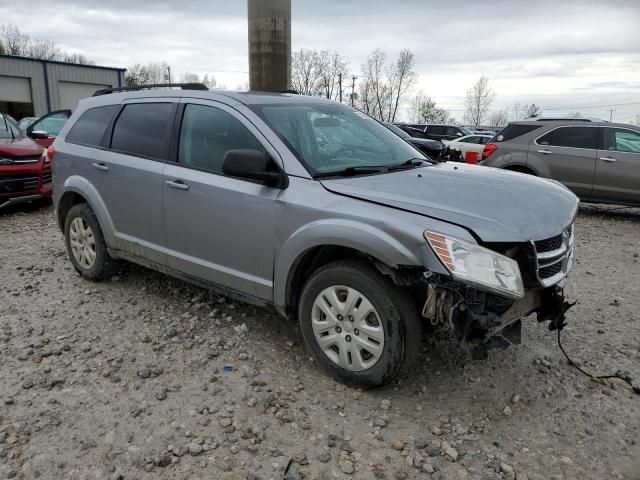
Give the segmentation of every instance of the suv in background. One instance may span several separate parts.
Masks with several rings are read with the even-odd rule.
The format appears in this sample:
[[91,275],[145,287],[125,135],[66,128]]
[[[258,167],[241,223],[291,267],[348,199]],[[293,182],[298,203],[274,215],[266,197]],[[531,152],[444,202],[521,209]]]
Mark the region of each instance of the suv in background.
[[0,208],[14,204],[51,196],[52,192],[51,183],[51,168],[47,152],[30,138],[26,137],[10,117],[0,114]]
[[559,181],[569,188],[584,201],[589,201],[630,205],[640,205],[640,127],[606,122],[570,123],[562,121],[522,121],[511,123],[501,131],[484,147],[481,164],[530,174]]
[[110,278],[119,259],[129,260],[253,303],[273,306],[279,313],[296,321],[316,363],[342,382],[371,386],[389,382],[417,356],[423,325],[453,334],[456,341],[481,349],[520,342],[521,319],[536,311],[539,321],[551,321],[551,329],[561,326],[567,308],[562,288],[573,263],[573,225],[578,199],[564,186],[532,177],[463,165],[434,162],[373,118],[338,102],[293,94],[212,91],[189,84],[181,90],[135,91],[105,90],[81,103],[54,143],[54,207],[72,265],[87,280]]
[[430,139],[442,141],[443,140],[453,140],[465,136],[474,134],[474,132],[467,127],[461,126],[442,124],[406,124],[410,127],[422,130],[425,134],[425,137]]

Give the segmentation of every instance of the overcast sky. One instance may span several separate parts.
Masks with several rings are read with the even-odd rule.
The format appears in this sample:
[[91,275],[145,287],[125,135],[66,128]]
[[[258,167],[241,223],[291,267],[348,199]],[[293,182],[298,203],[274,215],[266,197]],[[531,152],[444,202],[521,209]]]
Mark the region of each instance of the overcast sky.
[[[482,73],[488,77],[497,96],[494,108],[504,108],[516,102],[541,104],[545,115],[565,114],[579,110],[583,115],[607,118],[612,107],[614,120],[629,121],[640,113],[640,0],[465,1],[443,0],[292,0],[292,47],[336,50],[350,60],[351,70],[357,75],[369,52],[380,46],[393,58],[403,47],[414,51],[419,81],[413,91],[422,90],[457,117],[462,117],[464,93]],[[233,90],[248,81],[246,0],[145,1],[141,0],[60,0],[53,4],[48,0],[31,0],[27,3],[0,0],[0,23],[13,23],[30,36],[50,38],[66,51],[84,54],[99,64],[124,67],[153,60],[166,60],[176,72],[213,73],[218,81]]]

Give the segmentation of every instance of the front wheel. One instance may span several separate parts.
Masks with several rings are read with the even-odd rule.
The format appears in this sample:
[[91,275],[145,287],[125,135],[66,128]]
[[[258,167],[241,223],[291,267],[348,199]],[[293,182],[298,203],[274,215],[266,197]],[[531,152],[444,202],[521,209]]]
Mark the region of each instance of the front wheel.
[[343,383],[371,387],[384,385],[393,379],[417,357],[421,335],[418,311],[409,294],[395,285],[389,278],[384,276],[368,262],[348,260],[331,263],[314,272],[303,288],[299,309],[300,328],[306,343],[317,362],[332,376]]

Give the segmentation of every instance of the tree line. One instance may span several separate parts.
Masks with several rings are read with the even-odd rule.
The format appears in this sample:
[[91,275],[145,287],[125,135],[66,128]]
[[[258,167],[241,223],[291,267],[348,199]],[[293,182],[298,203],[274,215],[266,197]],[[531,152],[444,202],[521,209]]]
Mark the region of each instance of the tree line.
[[28,35],[21,32],[19,28],[15,25],[7,24],[9,25],[0,25],[0,54],[4,55],[23,56],[44,60],[91,65],[96,63],[81,54],[63,52],[53,41],[46,39],[38,39],[32,38]]

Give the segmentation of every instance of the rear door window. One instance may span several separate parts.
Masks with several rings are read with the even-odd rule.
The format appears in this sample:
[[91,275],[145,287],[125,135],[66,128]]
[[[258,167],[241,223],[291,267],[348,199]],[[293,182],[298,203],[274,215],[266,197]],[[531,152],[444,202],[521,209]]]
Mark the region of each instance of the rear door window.
[[537,140],[538,145],[542,145],[573,148],[592,149],[596,149],[598,140],[598,128],[590,127],[560,127],[548,133]]
[[636,153],[640,153],[640,133],[626,129],[610,128],[604,128],[604,149],[610,151]]
[[440,126],[430,126],[427,131],[429,134],[438,135],[444,135],[446,131],[446,127]]
[[146,157],[160,159],[167,159],[169,139],[173,117],[174,103],[140,103],[138,104],[127,104],[120,114],[114,126],[112,135],[111,148],[121,152]]
[[84,112],[72,127],[66,137],[67,142],[75,143],[90,146],[100,146],[104,134],[113,116],[119,108],[119,105],[109,105],[105,106],[92,108]]
[[446,135],[449,136],[456,136],[461,133],[459,129],[454,127],[447,127],[446,130]]

